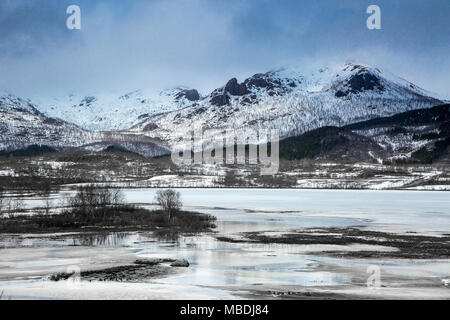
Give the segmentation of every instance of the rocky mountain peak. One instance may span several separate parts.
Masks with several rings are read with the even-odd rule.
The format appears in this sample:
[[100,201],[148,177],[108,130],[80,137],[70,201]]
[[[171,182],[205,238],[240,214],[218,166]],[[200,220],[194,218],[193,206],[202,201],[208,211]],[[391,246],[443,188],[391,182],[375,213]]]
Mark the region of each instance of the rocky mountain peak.
[[184,89],[175,95],[176,100],[180,100],[184,98],[185,98],[189,101],[196,101],[200,100],[200,95],[196,89]]
[[248,92],[247,88],[245,83],[243,83],[239,84],[236,78],[232,78],[232,79],[228,81],[225,87],[224,91],[228,93],[233,96],[241,96],[247,94]]

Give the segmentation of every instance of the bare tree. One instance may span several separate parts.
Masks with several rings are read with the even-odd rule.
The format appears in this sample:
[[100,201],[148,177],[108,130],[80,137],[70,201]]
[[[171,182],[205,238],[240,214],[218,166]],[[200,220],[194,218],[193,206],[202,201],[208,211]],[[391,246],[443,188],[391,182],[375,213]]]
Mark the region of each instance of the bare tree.
[[3,206],[6,210],[3,212],[6,213],[8,218],[15,218],[17,214],[23,211],[24,209],[24,202],[22,199],[18,198],[14,200],[12,199],[8,199],[7,201],[3,201],[2,207]]
[[109,190],[111,197],[111,205],[116,206],[118,206],[124,203],[125,200],[123,192],[119,189],[111,189]]
[[68,205],[76,210],[78,214],[85,216],[94,216],[100,214],[105,216],[109,210],[108,209],[115,208],[123,204],[124,198],[123,193],[118,189],[102,188],[92,184],[78,187],[76,195],[68,199]]
[[45,200],[44,207],[44,211],[46,215],[49,215],[52,208],[53,202],[50,197],[51,196],[47,196]]
[[165,189],[167,190],[158,190],[155,197],[156,200],[163,210],[167,212],[170,221],[173,219],[174,215],[182,206],[181,196],[180,193],[174,190],[170,189]]
[[49,215],[51,210],[52,205],[52,201],[50,197],[51,195],[51,186],[48,182],[44,184],[42,189],[42,193],[45,198],[44,207],[44,211],[46,215]]
[[22,198],[18,198],[14,201],[13,208],[13,212],[9,214],[13,217],[17,214],[23,211],[24,209],[24,200]]

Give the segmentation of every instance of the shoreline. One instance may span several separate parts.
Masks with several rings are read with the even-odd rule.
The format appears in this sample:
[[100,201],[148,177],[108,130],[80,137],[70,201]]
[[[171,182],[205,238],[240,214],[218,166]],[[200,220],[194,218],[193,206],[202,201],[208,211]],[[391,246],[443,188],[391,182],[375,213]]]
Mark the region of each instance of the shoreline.
[[[312,192],[313,197],[300,197],[307,192],[242,192],[232,189],[226,193],[213,190],[209,193],[191,187],[192,192],[184,192],[188,209],[194,204],[203,208],[195,210],[217,216],[217,228],[210,232],[182,236],[177,240],[160,240],[151,232],[127,232],[96,238],[94,232],[85,235],[68,233],[10,235],[14,238],[0,237],[0,244],[12,246],[0,249],[0,291],[4,291],[4,298],[49,299],[240,299],[376,299],[380,296],[384,299],[450,299],[450,289],[445,281],[449,280],[450,250],[441,243],[450,244],[448,232],[444,232],[448,223],[446,209],[448,199],[444,193],[424,197],[435,204],[434,209],[428,205],[418,208],[414,204],[421,201],[420,193],[403,198],[394,193],[373,197],[368,192],[355,204],[355,196],[341,198],[341,194]],[[133,266],[137,260],[146,259],[185,259],[191,265],[187,268],[173,269],[167,264],[162,271]],[[76,265],[87,278],[74,287],[70,280],[48,281],[50,275],[68,272],[67,268]],[[367,288],[368,266],[379,266],[381,273],[381,287],[374,291]],[[154,190],[126,193],[128,200],[139,204],[146,203]],[[312,204],[324,211],[316,216],[309,214],[292,215],[290,210],[315,210],[307,205]],[[218,241],[217,237],[239,237],[237,243]],[[230,203],[230,199],[235,199],[236,209],[216,209]],[[266,206],[261,200],[268,201],[270,211],[263,212],[257,208]],[[442,217],[446,220],[433,222],[434,217]],[[387,199],[381,207],[378,202],[380,198]],[[320,202],[326,196],[328,207]],[[364,209],[373,207],[374,211],[369,213]],[[357,205],[353,209],[347,203]],[[422,218],[429,222],[423,225]],[[244,208],[253,209],[249,213]],[[109,234],[111,230],[101,230]]]
[[[124,182],[97,182],[91,183],[85,182],[87,183],[68,184],[64,184],[59,187],[66,188],[71,191],[73,187],[83,185],[87,185],[91,184],[96,185],[107,187],[114,189],[132,190],[141,189],[164,189],[168,188],[173,189],[182,189],[205,190],[203,189],[234,190],[242,189],[249,190],[305,190],[344,191],[411,191],[413,192],[418,191],[441,192],[450,192],[450,184],[447,189],[440,190],[401,188],[381,189],[359,188],[313,188],[297,187],[299,188],[291,187],[261,187],[257,186],[253,187],[249,186],[238,186],[234,187],[226,186],[221,187],[219,186],[207,186],[203,187],[189,186],[129,186],[126,185],[122,186],[116,186],[113,184],[122,183]],[[31,189],[26,191],[32,191]]]
[[[135,295],[143,294],[143,290],[150,290],[144,298],[164,300],[174,298],[170,293],[155,297],[160,294],[151,290],[157,286],[160,290],[173,290],[176,280],[170,281],[184,274],[186,278],[201,265],[185,268],[170,267],[170,263],[181,259],[165,258],[163,253],[160,259],[148,258],[140,259],[133,247],[123,246],[116,247],[90,246],[52,246],[47,247],[25,247],[0,249],[0,255],[6,255],[8,262],[13,256],[25,269],[17,270],[6,277],[1,277],[0,286],[5,298],[37,299],[46,295],[53,299],[79,299],[79,294],[83,294],[83,299],[122,299],[119,289],[123,286],[132,288]],[[213,295],[200,297],[200,299],[216,299],[225,294],[230,299],[281,299],[304,300],[327,299],[340,300],[389,299],[422,299],[426,297],[433,299],[450,299],[450,288],[441,284],[441,279],[418,274],[402,275],[401,268],[397,271],[389,271],[389,267],[392,263],[399,264],[408,270],[414,262],[432,266],[438,263],[450,263],[450,259],[436,258],[418,259],[393,256],[383,257],[366,257],[346,255],[344,246],[340,252],[345,254],[340,257],[314,251],[303,253],[309,259],[320,261],[317,265],[312,267],[308,272],[342,275],[350,277],[348,282],[337,285],[298,285],[253,283],[229,286],[217,285],[198,285],[180,282],[179,284],[184,288],[175,299],[185,299],[190,296],[190,290],[199,290],[199,294],[210,290]],[[368,288],[366,284],[367,278],[366,265],[379,264],[382,270],[382,286],[377,289]],[[75,259],[86,261],[80,266],[81,283],[68,279],[66,264],[61,265],[59,261]],[[35,265],[31,264],[27,266],[33,259],[50,253],[57,252],[53,264]],[[49,280],[51,275],[66,275],[56,281]],[[243,247],[250,246],[248,250],[252,251],[250,242],[245,242]],[[102,292],[107,288],[112,289],[110,293]],[[266,250],[271,251],[269,242]],[[134,299],[132,294],[129,298]],[[146,266],[147,261],[150,267]]]

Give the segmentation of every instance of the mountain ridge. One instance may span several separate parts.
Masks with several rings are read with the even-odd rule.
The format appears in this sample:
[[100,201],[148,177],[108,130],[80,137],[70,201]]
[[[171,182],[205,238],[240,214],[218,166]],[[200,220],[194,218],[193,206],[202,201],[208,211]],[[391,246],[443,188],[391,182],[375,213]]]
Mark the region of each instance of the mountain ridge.
[[331,68],[321,68],[306,75],[296,68],[284,68],[256,74],[240,82],[235,78],[230,79],[223,86],[213,90],[207,95],[201,95],[197,90],[185,87],[178,87],[154,92],[138,90],[115,96],[73,95],[67,104],[54,104],[48,103],[43,106],[10,94],[0,94],[0,132],[3,137],[0,141],[0,150],[8,150],[34,144],[42,144],[61,149],[69,147],[97,151],[112,145],[148,156],[156,156],[166,153],[195,128],[224,130],[229,129],[235,130],[238,134],[248,128],[257,130],[266,129],[279,129],[281,139],[298,136],[316,129],[330,126],[341,127],[359,122],[386,117],[413,110],[429,108],[444,103],[433,94],[403,79],[369,66],[351,63]]
[[309,158],[311,159],[342,160],[389,162],[432,163],[436,161],[445,162],[450,160],[450,103],[430,108],[404,112],[388,117],[382,117],[339,127],[329,126],[318,128],[295,137],[290,137],[280,141],[280,157],[289,160]]
[[335,69],[325,68],[306,76],[295,70],[282,69],[252,76],[239,83],[234,77],[221,87],[216,89],[199,101],[182,109],[153,116],[132,127],[131,131],[162,139],[174,145],[179,137],[187,136],[194,127],[206,129],[232,129],[242,132],[245,128],[260,129],[279,129],[282,138],[300,134],[313,129],[329,125],[339,126],[382,116],[388,116],[405,111],[430,107],[443,102],[419,87],[400,78],[395,78],[390,74],[385,76],[379,69],[361,65],[347,64]]

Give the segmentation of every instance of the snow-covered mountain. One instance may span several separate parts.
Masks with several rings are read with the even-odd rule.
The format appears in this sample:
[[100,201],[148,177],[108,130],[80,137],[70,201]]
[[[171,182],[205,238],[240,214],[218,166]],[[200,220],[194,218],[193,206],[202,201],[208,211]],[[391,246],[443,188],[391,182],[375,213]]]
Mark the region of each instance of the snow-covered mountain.
[[325,126],[305,133],[301,135],[284,139],[280,143],[280,157],[291,160],[308,158],[313,159],[329,160],[360,161],[396,163],[450,163],[450,103],[429,108],[412,110],[387,117],[380,117],[365,121],[355,123],[342,127]]
[[84,130],[73,124],[57,119],[48,117],[39,111],[36,105],[29,101],[8,93],[0,93],[0,150],[17,149],[33,144],[44,144],[50,146],[78,146],[101,139],[101,137],[95,133]]
[[352,63],[348,63],[341,66],[325,68],[312,72],[303,72],[298,68],[286,68],[252,76],[240,83],[234,78],[204,97],[195,90],[181,87],[160,91],[140,90],[121,95],[73,95],[35,104],[28,100],[0,92],[0,150],[19,148],[32,144],[43,144],[61,149],[71,147],[93,150],[102,150],[112,144],[147,156],[160,155],[168,152],[167,147],[173,147],[189,136],[193,129],[234,129],[239,132],[249,128],[258,129],[278,129],[281,138],[292,137],[325,126],[341,126],[371,119],[389,116],[411,110],[429,108],[444,103],[439,97],[387,72],[383,72],[376,68]]
[[63,97],[55,98],[45,101],[38,101],[41,111],[48,116],[58,118],[72,122],[85,129],[99,131],[107,131],[127,129],[153,115],[181,109],[194,101],[199,100],[200,96],[197,90],[184,87],[177,87],[161,91],[149,90],[137,90],[119,95],[115,94],[99,94],[81,95],[73,94]]
[[58,149],[56,150],[79,149],[100,151],[111,145],[115,145],[146,156],[156,156],[168,153],[167,149],[159,146],[150,138],[140,135],[124,135],[117,132],[103,132],[91,131],[81,128],[74,124],[60,119],[48,117],[38,110],[38,107],[29,100],[23,99],[8,93],[0,93],[0,150],[15,150],[25,148],[31,145],[45,145]]
[[148,136],[159,138],[174,146],[181,137],[186,137],[193,128],[232,129],[239,131],[247,128],[262,129],[278,129],[281,137],[295,136],[313,129],[329,125],[339,126],[383,116],[388,116],[413,109],[428,108],[443,103],[437,96],[391,74],[368,66],[349,63],[333,68],[323,68],[311,73],[303,73],[297,68],[288,68],[255,75],[240,83],[235,79],[228,80],[227,84],[183,109],[153,116],[146,119],[132,128],[130,132],[141,132]]

